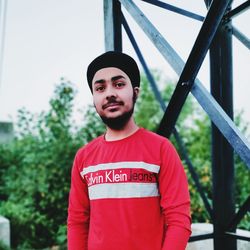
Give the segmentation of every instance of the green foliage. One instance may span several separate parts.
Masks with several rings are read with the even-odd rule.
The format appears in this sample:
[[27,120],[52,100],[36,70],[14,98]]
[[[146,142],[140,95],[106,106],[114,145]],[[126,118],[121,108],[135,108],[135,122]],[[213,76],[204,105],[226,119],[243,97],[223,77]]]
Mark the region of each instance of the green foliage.
[[[31,113],[26,110],[20,110],[18,116],[18,132],[13,142],[0,146],[0,213],[11,220],[11,238],[12,246],[17,249],[40,249],[57,245],[62,245],[61,249],[65,249],[66,239],[66,223],[71,166],[76,152],[79,148],[104,132],[105,128],[92,105],[85,108],[83,124],[78,127],[72,117],[75,91],[70,82],[66,82],[62,79],[61,83],[57,86],[50,102],[50,109],[37,115]],[[190,96],[182,110],[176,126],[186,146],[190,158],[196,170],[208,199],[212,199],[211,183],[210,126],[210,121]],[[163,114],[163,113],[151,90],[146,78],[142,77],[141,91],[135,110],[135,117],[137,124],[155,132]],[[237,208],[243,203],[250,193],[250,173],[237,156],[235,160],[236,170],[236,198]],[[188,171],[186,171],[188,176],[192,207],[192,216],[194,222],[210,221],[205,208]],[[161,93],[165,102],[168,103],[175,86],[164,78],[161,73],[155,72],[157,82],[161,87]],[[239,225],[243,228],[250,229],[249,214]],[[243,123],[239,114],[235,120],[246,134],[247,125]],[[174,143],[178,149],[175,139],[171,138]]]
[[0,240],[0,250],[10,250],[10,248],[5,244],[3,244],[5,243]]
[[[212,199],[211,160],[211,156],[210,147],[211,143],[210,130],[210,121],[206,115],[200,115],[198,119],[193,120],[193,124],[186,129],[185,130],[185,125],[181,130],[181,137],[184,138],[185,144],[186,149],[187,147],[188,155],[194,167],[204,191],[211,206],[212,206]],[[193,222],[211,222],[208,215],[203,202],[199,193],[198,193],[194,182],[189,171],[187,171],[187,174],[189,182],[189,187],[191,199],[191,206],[192,218]],[[195,112],[198,112],[197,108]]]
[[[19,110],[18,133],[16,139],[10,144],[0,146],[0,180],[1,184],[0,195],[2,201],[0,205],[0,213],[10,219],[11,223],[11,239],[13,248],[18,246],[22,249],[33,248],[41,248],[66,241],[65,232],[65,226],[67,214],[68,197],[71,167],[76,151],[87,141],[84,135],[80,131],[76,131],[75,122],[71,120],[71,117],[75,93],[70,83],[62,81],[56,88],[54,95],[50,102],[50,110],[46,113],[42,113],[36,116],[25,110]],[[90,124],[93,119],[91,113],[86,113],[85,118],[86,124]],[[85,128],[84,131],[89,134],[87,140],[91,140],[96,134],[88,133],[89,128]]]
[[157,127],[159,123],[163,113],[158,102],[156,100],[153,94],[145,76],[142,76],[141,83],[139,98],[138,99],[135,108],[135,119],[137,124],[152,131],[156,131]]
[[85,122],[83,127],[79,129],[78,135],[84,135],[84,142],[86,143],[99,136],[104,133],[105,129],[105,127],[100,118],[97,114],[94,107],[92,106],[88,106],[86,113],[85,111],[84,120]]
[[[247,167],[241,160],[237,154],[235,157],[235,186],[236,200],[235,198],[236,206],[236,211],[238,211],[241,205],[245,202],[247,198],[250,194],[250,172],[247,168]],[[244,134],[248,134],[248,130],[249,124],[243,121],[242,116],[244,111],[240,111],[236,116],[235,118],[235,122],[237,126]],[[250,212],[248,212],[244,217],[239,226],[240,227],[242,228],[250,231]]]

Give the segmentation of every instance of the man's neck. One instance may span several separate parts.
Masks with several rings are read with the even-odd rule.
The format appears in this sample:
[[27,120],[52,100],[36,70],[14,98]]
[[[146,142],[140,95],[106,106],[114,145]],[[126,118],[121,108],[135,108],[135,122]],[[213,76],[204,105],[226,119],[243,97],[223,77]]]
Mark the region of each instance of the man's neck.
[[131,116],[131,118],[128,122],[123,129],[119,130],[114,130],[108,127],[105,135],[105,140],[108,141],[114,141],[118,140],[123,139],[131,135],[138,130],[138,126],[135,123],[133,118]]

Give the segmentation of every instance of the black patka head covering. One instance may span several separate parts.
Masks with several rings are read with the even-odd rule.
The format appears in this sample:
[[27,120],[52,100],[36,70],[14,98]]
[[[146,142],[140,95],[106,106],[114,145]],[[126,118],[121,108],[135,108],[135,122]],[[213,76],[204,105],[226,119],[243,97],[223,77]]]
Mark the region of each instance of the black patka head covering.
[[118,68],[127,74],[130,79],[131,82],[133,87],[139,87],[140,85],[140,73],[137,64],[133,58],[126,54],[120,52],[110,51],[103,54],[102,54],[93,60],[89,65],[87,71],[87,79],[89,86],[92,92],[92,81],[96,72],[101,69],[110,67],[114,67]]

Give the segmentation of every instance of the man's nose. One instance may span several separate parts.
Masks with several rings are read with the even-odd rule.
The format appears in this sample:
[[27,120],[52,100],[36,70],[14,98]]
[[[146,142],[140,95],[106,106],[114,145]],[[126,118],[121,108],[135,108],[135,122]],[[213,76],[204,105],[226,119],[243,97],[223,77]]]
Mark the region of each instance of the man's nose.
[[112,87],[114,86],[108,86],[106,92],[106,99],[108,99],[112,97],[116,97],[116,92],[114,88]]

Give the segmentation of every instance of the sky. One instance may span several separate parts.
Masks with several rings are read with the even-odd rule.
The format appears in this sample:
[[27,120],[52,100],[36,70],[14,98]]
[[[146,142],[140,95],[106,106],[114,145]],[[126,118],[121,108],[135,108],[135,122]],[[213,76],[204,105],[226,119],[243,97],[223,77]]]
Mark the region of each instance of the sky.
[[[86,80],[86,69],[88,65],[95,57],[104,52],[103,0],[7,0],[6,17],[0,88],[0,121],[16,121],[17,111],[23,107],[32,112],[38,113],[49,108],[49,101],[52,96],[55,85],[60,83],[60,78],[63,77],[73,83],[78,92],[75,105],[78,110],[93,102]],[[185,61],[190,53],[202,23],[137,0],[134,1]],[[236,110],[245,109],[244,119],[250,121],[250,102],[249,98],[250,88],[250,78],[248,73],[250,63],[249,50],[242,45],[235,37],[233,41],[234,73],[234,104]],[[139,27],[127,12],[123,10],[130,27],[140,47],[149,68],[162,70],[167,77],[176,81],[178,77]],[[207,11],[203,0],[174,0],[165,2],[205,16]],[[233,25],[250,38],[249,19],[249,10],[233,19]],[[198,77],[205,86],[209,89],[209,65],[207,56],[199,72]],[[138,61],[134,51],[123,29],[123,51],[133,56]],[[245,1],[235,0],[233,6],[237,6]],[[83,119],[79,113],[76,118],[79,122]]]

